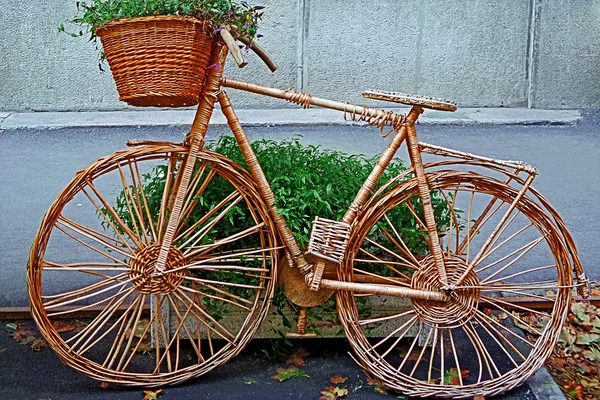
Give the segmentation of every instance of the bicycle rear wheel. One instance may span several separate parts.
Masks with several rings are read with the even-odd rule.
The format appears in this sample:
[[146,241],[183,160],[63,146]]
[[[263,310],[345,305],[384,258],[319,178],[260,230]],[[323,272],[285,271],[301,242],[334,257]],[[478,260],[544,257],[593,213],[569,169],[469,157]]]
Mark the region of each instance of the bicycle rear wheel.
[[[538,202],[525,195],[517,202],[519,190],[504,183],[475,173],[452,171],[438,171],[426,174],[432,193],[434,212],[443,243],[443,252],[449,284],[466,274],[466,279],[454,290],[451,301],[440,302],[338,292],[337,297],[341,322],[357,356],[358,362],[390,388],[409,395],[455,398],[471,398],[475,395],[493,395],[512,389],[533,374],[550,354],[559,334],[569,306],[573,284],[570,258],[559,229]],[[437,291],[442,287],[429,246],[416,179],[410,179],[399,183],[385,194],[371,201],[355,226],[350,238],[346,258],[339,270],[339,280],[367,282]]]
[[[274,223],[249,174],[225,158],[209,151],[200,151],[184,201],[181,216],[162,276],[155,268],[180,176],[180,168],[189,151],[185,145],[157,144],[123,150],[101,159],[78,173],[52,205],[44,218],[31,250],[28,266],[28,285],[32,313],[49,344],[64,362],[81,372],[101,381],[130,385],[153,386],[176,383],[205,373],[236,355],[252,337],[266,315],[275,287],[275,275],[278,251]],[[78,318],[83,313],[93,314],[88,323],[77,325],[77,329],[66,329],[61,320]]]

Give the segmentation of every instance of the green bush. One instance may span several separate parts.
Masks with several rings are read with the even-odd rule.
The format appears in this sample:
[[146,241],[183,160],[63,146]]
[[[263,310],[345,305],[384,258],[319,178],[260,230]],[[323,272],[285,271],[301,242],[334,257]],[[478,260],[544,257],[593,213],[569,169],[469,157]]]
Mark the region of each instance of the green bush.
[[[318,146],[301,144],[297,137],[279,142],[268,140],[260,140],[252,143],[252,147],[262,168],[275,196],[278,213],[284,216],[301,247],[304,248],[308,243],[312,221],[318,216],[334,220],[340,220],[358,191],[370,173],[377,159],[376,157],[370,158],[360,155],[350,155],[337,151],[328,150]],[[209,143],[207,147],[227,157],[246,168],[246,164],[234,137],[224,136],[214,143]],[[405,170],[402,160],[394,158],[381,181],[384,182]]]

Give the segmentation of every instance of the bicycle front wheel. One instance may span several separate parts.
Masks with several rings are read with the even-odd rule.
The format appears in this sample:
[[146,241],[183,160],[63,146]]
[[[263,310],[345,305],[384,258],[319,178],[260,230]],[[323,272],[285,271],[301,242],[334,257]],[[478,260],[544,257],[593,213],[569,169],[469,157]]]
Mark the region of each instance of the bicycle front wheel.
[[[164,272],[156,270],[157,259],[181,176],[180,170],[189,150],[185,145],[157,144],[123,150],[101,159],[78,173],[53,204],[44,218],[31,250],[28,268],[28,285],[32,313],[47,341],[65,363],[92,377],[103,381],[130,385],[153,386],[175,383],[207,372],[236,355],[255,333],[266,315],[274,291],[277,254],[275,225],[249,174],[225,158],[209,151],[201,151],[196,161]],[[61,321],[78,319],[84,313],[92,316],[86,323],[66,323]]]
[[[454,290],[450,301],[443,302],[338,292],[337,297],[341,322],[360,363],[388,387],[409,395],[455,398],[471,398],[475,395],[494,395],[514,388],[533,374],[550,354],[558,337],[570,303],[572,280],[570,259],[559,230],[538,202],[527,196],[518,199],[519,190],[502,182],[474,173],[454,171],[438,171],[427,174],[449,283],[454,283],[464,275],[464,279]],[[430,248],[416,178],[398,184],[380,197],[373,200],[358,220],[350,238],[346,258],[339,270],[339,280],[367,282],[437,291],[442,287]]]

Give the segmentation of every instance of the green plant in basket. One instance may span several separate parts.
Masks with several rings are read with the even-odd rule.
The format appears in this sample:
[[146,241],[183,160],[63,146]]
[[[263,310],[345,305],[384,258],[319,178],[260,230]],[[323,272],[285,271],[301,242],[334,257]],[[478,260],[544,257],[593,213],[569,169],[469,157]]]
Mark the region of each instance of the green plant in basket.
[[[257,37],[258,22],[262,16],[264,6],[253,6],[244,1],[238,2],[227,0],[90,0],[76,3],[78,12],[69,22],[77,25],[86,29],[70,34],[75,37],[90,33],[93,40],[96,36],[96,30],[108,22],[114,20],[150,16],[167,15],[192,16],[210,23],[216,30],[225,25],[236,27],[238,31],[252,39]],[[59,27],[59,31],[65,31],[64,24]]]

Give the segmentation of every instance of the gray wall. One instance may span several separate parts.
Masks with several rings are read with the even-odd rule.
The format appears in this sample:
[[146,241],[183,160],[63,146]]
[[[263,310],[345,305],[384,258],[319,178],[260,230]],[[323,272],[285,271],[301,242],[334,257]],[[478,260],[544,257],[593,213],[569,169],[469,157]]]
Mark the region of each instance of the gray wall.
[[[448,98],[458,102],[460,106],[559,108],[599,108],[600,101],[600,0],[403,0],[380,0],[368,2],[361,0],[290,0],[286,1],[262,0],[267,8],[262,26],[261,43],[279,63],[281,70],[271,75],[257,58],[250,56],[250,66],[240,71],[229,62],[228,75],[283,88],[293,87],[323,97],[361,102],[359,94],[365,88],[378,88]],[[75,0],[0,0],[0,111],[49,110],[110,110],[128,108],[119,102],[110,74],[98,73],[96,51],[85,39],[73,39],[57,32],[57,26],[75,13]],[[256,108],[281,107],[285,104],[246,94],[235,94],[237,107]]]

